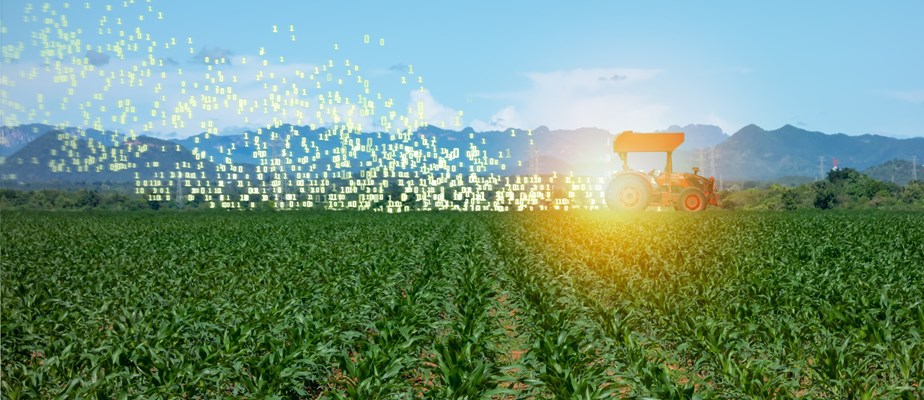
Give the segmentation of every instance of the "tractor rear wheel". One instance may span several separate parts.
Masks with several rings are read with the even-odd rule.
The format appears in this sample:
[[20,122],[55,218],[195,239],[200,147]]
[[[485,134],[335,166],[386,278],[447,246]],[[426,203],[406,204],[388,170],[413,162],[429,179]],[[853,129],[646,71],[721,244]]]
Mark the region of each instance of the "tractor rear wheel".
[[681,192],[674,207],[681,211],[691,212],[704,211],[707,205],[707,200],[703,191],[697,188],[687,188]]
[[645,184],[637,179],[632,178],[614,179],[608,186],[605,198],[608,207],[612,210],[622,211],[623,210],[640,211],[645,209],[649,202],[650,193]]

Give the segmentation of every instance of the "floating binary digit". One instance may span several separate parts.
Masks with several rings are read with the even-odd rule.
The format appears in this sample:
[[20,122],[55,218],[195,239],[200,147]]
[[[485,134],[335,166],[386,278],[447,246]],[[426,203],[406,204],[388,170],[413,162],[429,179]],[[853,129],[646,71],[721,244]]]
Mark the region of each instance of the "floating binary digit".
[[[47,166],[36,159],[9,159],[2,162],[28,164],[62,174],[120,173],[134,181],[136,192],[155,202],[196,203],[203,207],[244,209],[271,206],[278,209],[308,208],[378,210],[389,212],[438,209],[471,210],[499,210],[600,208],[603,178],[575,176],[567,171],[539,176],[522,161],[534,144],[529,131],[467,132],[465,141],[446,133],[445,127],[462,128],[463,112],[430,109],[424,78],[411,63],[401,70],[399,94],[381,90],[361,65],[346,56],[353,43],[333,43],[326,62],[310,65],[290,62],[282,44],[296,40],[295,24],[274,23],[265,42],[251,53],[237,54],[217,46],[200,45],[194,37],[177,31],[171,37],[157,37],[153,26],[170,22],[154,1],[124,1],[121,5],[84,3],[83,13],[98,12],[96,26],[79,26],[69,3],[22,6],[23,22],[34,30],[30,41],[2,45],[4,71],[1,82],[4,126],[17,126],[24,122],[52,123],[59,132]],[[20,102],[18,84],[43,80],[48,82],[29,104]],[[157,131],[201,132],[179,144],[145,135]],[[244,126],[257,126],[238,136],[219,136],[230,115]],[[79,110],[78,120],[58,120],[55,111]],[[190,64],[185,70],[176,58],[182,41]],[[407,109],[396,102],[409,86],[413,86]],[[25,53],[38,54],[42,64],[19,62]],[[367,32],[356,45],[368,45],[374,40]],[[381,48],[386,39],[377,38]]]

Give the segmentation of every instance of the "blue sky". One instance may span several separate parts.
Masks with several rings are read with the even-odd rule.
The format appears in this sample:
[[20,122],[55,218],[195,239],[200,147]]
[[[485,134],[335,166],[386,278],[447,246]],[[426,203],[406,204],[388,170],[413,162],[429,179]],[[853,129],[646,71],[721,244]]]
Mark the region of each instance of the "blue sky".
[[[208,110],[198,103],[185,115],[176,98],[168,96],[160,107],[190,120],[181,129],[162,122],[171,113],[151,117],[146,114],[158,97],[219,71],[240,77],[235,86],[242,95],[257,93],[255,59],[271,59],[264,71],[282,75],[334,61],[361,65],[364,78],[401,108],[425,104],[427,119],[483,129],[550,127],[568,129],[591,125],[613,131],[663,129],[672,124],[713,123],[732,133],[750,122],[772,130],[787,123],[811,130],[857,134],[872,133],[900,137],[924,136],[924,2],[691,2],[669,1],[631,2],[416,2],[150,1],[97,1],[53,2],[47,11],[38,3],[2,1],[4,100],[4,122],[82,123],[97,120],[107,128],[144,130],[187,136],[209,123],[220,130],[266,123],[274,117],[272,109],[244,120],[229,110]],[[130,71],[149,56],[170,62],[151,70],[171,72],[162,82],[166,89],[153,95],[150,82],[142,89],[120,82],[106,86],[96,74]],[[51,44],[72,41],[53,38],[58,29],[75,33],[80,45],[43,60],[39,53],[50,46],[32,38],[43,29],[49,16],[57,21],[66,16],[68,26],[51,29]],[[130,34],[136,27],[158,44],[152,51],[127,51],[121,56],[103,46],[117,42],[119,28]],[[72,93],[52,82],[62,70],[44,66],[56,59],[66,64],[94,58],[92,73],[79,75],[86,65],[71,69]],[[137,108],[130,114],[143,116],[137,121],[113,119],[113,110],[122,110],[127,99]],[[196,56],[225,55],[230,63],[209,70]],[[100,36],[101,16],[108,17],[102,25],[114,30]],[[402,77],[415,79],[409,85],[399,84]],[[158,125],[141,126],[152,117]],[[74,105],[92,101],[84,110]],[[163,48],[172,38],[178,45]]]

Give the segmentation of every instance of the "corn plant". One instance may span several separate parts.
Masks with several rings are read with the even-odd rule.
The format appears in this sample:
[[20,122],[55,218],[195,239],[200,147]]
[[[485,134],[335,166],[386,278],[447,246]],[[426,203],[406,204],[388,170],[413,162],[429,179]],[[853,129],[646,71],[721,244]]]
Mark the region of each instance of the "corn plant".
[[644,213],[628,215],[595,212],[366,214],[362,213],[285,213],[64,214],[3,212],[0,224],[0,392],[4,398],[530,398],[922,398],[924,377],[924,214],[917,213]]

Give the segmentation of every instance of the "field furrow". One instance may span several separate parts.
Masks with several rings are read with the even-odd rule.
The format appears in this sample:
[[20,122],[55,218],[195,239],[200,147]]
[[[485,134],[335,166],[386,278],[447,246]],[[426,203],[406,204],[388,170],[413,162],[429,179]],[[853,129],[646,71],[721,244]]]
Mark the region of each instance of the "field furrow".
[[924,215],[913,213],[645,213],[630,215],[603,213],[446,213],[388,214],[294,213],[108,213],[94,214],[4,213],[0,219],[0,365],[2,398],[152,397],[157,398],[528,398],[918,398],[924,395]]

